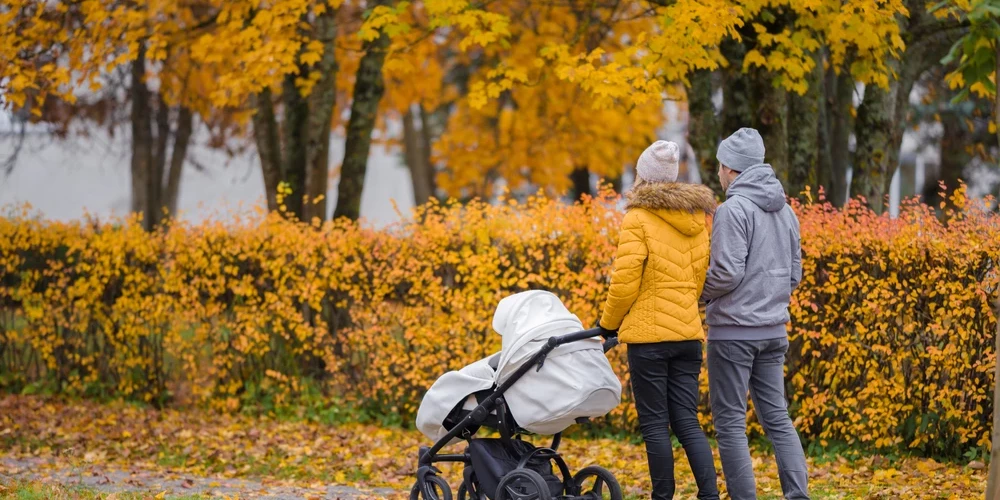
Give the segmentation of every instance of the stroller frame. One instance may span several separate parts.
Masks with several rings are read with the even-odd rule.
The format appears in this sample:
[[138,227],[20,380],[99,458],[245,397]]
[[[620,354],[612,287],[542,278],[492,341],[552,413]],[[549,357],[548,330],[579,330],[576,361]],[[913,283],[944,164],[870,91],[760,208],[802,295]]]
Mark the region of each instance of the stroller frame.
[[[457,454],[437,454],[455,438],[461,437],[470,442],[480,426],[494,427],[490,424],[491,416],[495,421],[502,440],[507,441],[522,434],[523,430],[513,425],[503,395],[514,384],[532,369],[541,370],[548,354],[559,346],[600,336],[607,331],[600,328],[594,328],[564,335],[549,337],[543,346],[525,363],[483,400],[431,447],[421,446],[419,451],[416,483],[411,491],[411,500],[425,499],[451,500],[450,488],[439,475],[440,471],[432,464],[439,463],[463,463],[467,467],[471,467],[472,459],[468,452]],[[599,495],[602,482],[615,482],[609,485],[613,499],[616,488],[618,498],[621,498],[620,487],[608,471],[599,467],[588,467],[580,471],[575,477],[571,475],[568,466],[557,451],[561,438],[561,432],[553,435],[552,444],[547,448],[537,448],[521,457],[517,468],[508,475],[524,469],[531,459],[541,459],[554,461],[562,477],[564,495],[557,497],[561,499],[590,499],[594,496],[581,496],[576,480],[583,474],[597,477],[596,488]],[[465,500],[473,492],[469,474],[464,474],[463,486],[467,495],[464,499],[460,487],[459,498]],[[617,336],[609,336],[603,344],[603,351],[607,352],[618,344]],[[434,487],[449,488],[442,499],[435,491]],[[471,496],[472,500],[486,500],[485,494],[478,497]],[[549,498],[548,494],[533,498],[540,500]],[[582,418],[576,421],[583,424],[588,419]]]

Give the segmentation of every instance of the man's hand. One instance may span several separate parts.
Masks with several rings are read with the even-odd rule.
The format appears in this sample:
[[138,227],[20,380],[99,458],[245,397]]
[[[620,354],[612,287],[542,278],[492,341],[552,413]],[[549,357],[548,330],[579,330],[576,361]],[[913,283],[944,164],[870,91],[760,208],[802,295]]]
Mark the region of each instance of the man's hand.
[[602,338],[606,339],[618,336],[618,330],[611,330],[607,329],[600,325],[597,327],[601,330],[600,334]]

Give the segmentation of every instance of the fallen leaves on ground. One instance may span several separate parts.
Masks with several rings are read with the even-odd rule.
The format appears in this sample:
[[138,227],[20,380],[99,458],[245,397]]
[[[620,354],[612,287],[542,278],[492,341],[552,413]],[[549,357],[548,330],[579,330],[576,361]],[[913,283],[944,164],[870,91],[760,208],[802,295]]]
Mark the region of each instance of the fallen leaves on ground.
[[[87,401],[69,402],[30,396],[3,396],[0,400],[0,450],[6,457],[37,460],[41,467],[53,470],[97,464],[126,471],[152,470],[194,476],[257,477],[263,485],[293,485],[319,489],[331,483],[362,488],[389,488],[407,492],[413,483],[418,446],[432,444],[417,431],[358,424],[330,426],[317,423],[179,409],[153,410],[123,403],[103,404]],[[816,498],[979,498],[985,488],[985,471],[957,464],[939,463],[929,459],[889,460],[879,456],[853,461],[842,458],[810,464],[811,486]],[[559,448],[572,470],[596,463],[612,470],[622,484],[626,496],[648,496],[650,485],[643,446],[612,439],[566,439]],[[779,498],[781,490],[774,458],[757,452],[754,461],[760,498]],[[681,450],[675,451],[679,496],[686,499],[696,493],[693,477]],[[442,466],[454,490],[459,483],[459,467]],[[537,444],[549,445],[546,439],[533,438]],[[0,474],[10,474],[1,463]]]
[[[34,499],[57,500],[139,500],[164,499],[168,495],[146,492],[127,492],[123,493],[115,492],[102,492],[83,487],[62,485],[39,481],[10,481],[7,486],[0,484],[0,500],[17,500]],[[201,498],[201,496],[192,496],[189,498]]]

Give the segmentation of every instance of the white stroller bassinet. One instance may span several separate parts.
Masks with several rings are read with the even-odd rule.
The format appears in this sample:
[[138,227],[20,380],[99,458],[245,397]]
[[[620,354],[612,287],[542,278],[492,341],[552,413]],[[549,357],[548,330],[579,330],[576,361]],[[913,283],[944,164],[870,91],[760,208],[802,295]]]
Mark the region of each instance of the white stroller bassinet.
[[[583,330],[582,324],[553,293],[542,291],[527,291],[500,300],[491,325],[502,337],[502,351],[458,370],[446,373],[436,380],[424,397],[418,410],[416,422],[418,429],[431,439],[436,441],[448,434],[444,423],[449,414],[459,406],[470,411],[478,405],[475,395],[499,386],[543,346],[549,337],[563,335]],[[535,434],[552,435],[561,432],[581,418],[601,417],[620,404],[621,385],[605,355],[600,337],[560,345],[549,354],[539,368],[530,370],[503,394],[510,412],[519,427]]]

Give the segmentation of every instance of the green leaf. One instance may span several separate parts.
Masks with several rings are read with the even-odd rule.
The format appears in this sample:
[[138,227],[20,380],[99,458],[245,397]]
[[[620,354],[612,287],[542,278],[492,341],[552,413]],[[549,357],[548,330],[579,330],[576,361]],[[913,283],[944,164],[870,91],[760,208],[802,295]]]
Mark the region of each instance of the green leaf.
[[972,55],[975,51],[976,46],[977,42],[977,37],[973,36],[967,36],[963,38],[963,50],[966,55]]
[[944,0],[936,4],[929,9],[928,8],[928,13],[932,13],[936,12],[936,11],[948,6],[951,2],[947,0]]
[[970,92],[968,88],[963,88],[951,101],[952,104],[957,104],[968,99]]
[[963,38],[955,42],[949,52],[945,57],[941,59],[940,64],[947,65],[952,63],[960,58],[964,40],[964,36]]
[[1000,6],[989,5],[984,2],[979,6],[984,9],[988,14],[994,17],[1000,17]]

